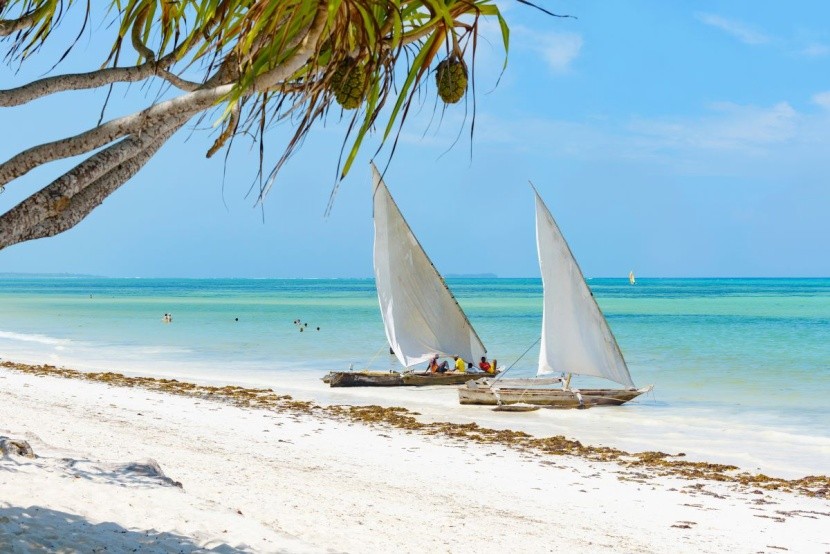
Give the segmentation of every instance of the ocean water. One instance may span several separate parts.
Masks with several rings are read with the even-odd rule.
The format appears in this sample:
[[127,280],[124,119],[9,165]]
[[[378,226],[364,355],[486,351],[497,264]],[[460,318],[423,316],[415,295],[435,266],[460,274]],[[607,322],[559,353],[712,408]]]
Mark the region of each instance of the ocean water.
[[[477,421],[543,433],[560,433],[586,440],[628,447],[683,451],[696,458],[729,461],[742,467],[787,475],[830,472],[830,279],[639,279],[633,287],[624,279],[593,279],[588,281],[616,336],[637,386],[654,384],[654,392],[627,406],[583,411],[543,411],[505,418],[482,407],[458,407],[454,391],[447,387],[386,390],[327,389],[318,379],[326,370],[369,367],[377,369],[396,368],[398,363],[389,355],[372,280],[185,280],[171,279],[29,278],[4,276],[0,282],[0,358],[89,369],[186,376],[233,382],[257,382],[286,387],[322,402],[379,402],[417,406],[427,417]],[[541,316],[541,283],[539,279],[448,279],[449,284],[491,354],[518,376],[535,374]],[[163,313],[173,314],[172,324],[161,323]],[[294,319],[306,322],[301,333]],[[598,384],[584,379],[576,385]]]

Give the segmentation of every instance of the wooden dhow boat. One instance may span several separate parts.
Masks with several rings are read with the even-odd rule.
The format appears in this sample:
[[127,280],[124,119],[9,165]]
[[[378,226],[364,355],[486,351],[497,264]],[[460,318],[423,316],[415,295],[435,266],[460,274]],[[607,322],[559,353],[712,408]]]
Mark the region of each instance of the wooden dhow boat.
[[377,387],[410,386],[455,385],[460,385],[482,376],[482,372],[459,373],[461,372],[433,373],[426,371],[380,371],[361,370],[353,371],[331,372],[322,379],[332,387]]
[[486,374],[481,372],[469,373],[457,372],[435,373],[409,370],[414,366],[430,361],[436,354],[442,357],[459,356],[466,361],[476,363],[487,351],[456,299],[412,232],[376,168],[372,163],[373,180],[374,228],[374,268],[378,298],[387,339],[391,350],[404,368],[400,371],[354,371],[332,372],[322,379],[332,387],[363,386],[403,386],[458,385]]
[[[536,227],[537,249],[543,284],[543,319],[537,377],[527,379],[487,378],[469,382],[458,389],[460,404],[496,405],[504,411],[525,411],[504,409],[510,405],[561,408],[583,408],[608,405],[621,405],[652,389],[651,385],[640,389],[635,387],[620,349],[569,247],[546,205],[534,188],[536,207]],[[577,389],[570,386],[572,374],[603,378],[623,385],[624,389]]]

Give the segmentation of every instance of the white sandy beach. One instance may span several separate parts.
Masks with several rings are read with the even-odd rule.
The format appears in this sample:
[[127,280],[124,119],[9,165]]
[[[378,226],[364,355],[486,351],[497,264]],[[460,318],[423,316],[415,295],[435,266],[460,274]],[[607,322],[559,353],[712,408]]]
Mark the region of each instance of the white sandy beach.
[[[504,552],[598,552],[830,552],[830,502],[779,491],[762,491],[731,484],[652,476],[607,462],[593,462],[575,457],[523,453],[511,447],[470,443],[305,414],[240,408],[224,403],[86,381],[29,375],[3,369],[0,373],[0,436],[28,440],[38,458],[7,456],[0,460],[0,551],[216,552]],[[154,459],[167,478],[140,472],[145,466],[128,465]]]

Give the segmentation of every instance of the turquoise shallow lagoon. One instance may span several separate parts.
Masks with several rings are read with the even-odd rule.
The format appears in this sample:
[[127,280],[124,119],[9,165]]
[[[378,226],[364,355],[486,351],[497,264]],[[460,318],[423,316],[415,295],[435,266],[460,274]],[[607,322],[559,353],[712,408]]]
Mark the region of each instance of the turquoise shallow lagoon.
[[[636,426],[683,450],[717,451],[716,442],[729,433],[731,443],[747,442],[734,453],[748,452],[745,463],[788,470],[830,472],[830,279],[642,279],[631,287],[626,279],[593,279],[588,281],[616,336],[638,386],[655,384],[655,391],[636,404],[597,415],[545,415],[538,425],[596,434],[598,439],[631,435],[637,446],[655,446],[630,431]],[[323,371],[353,367],[395,368],[396,361],[388,353],[372,280],[319,280],[28,278],[5,276],[0,283],[0,357],[20,361],[60,364],[75,368],[207,376],[232,381],[251,376],[268,383],[294,379],[313,391]],[[502,364],[511,364],[537,339],[541,322],[541,283],[539,279],[451,279],[447,280],[489,351]],[[538,345],[516,363],[513,373],[534,374]],[[442,409],[474,420],[477,412],[458,412],[447,390],[432,394],[446,403]],[[390,400],[406,401],[397,390],[387,393]],[[301,333],[293,321],[298,318],[309,324]],[[166,311],[173,314],[172,324],[161,323]],[[784,448],[793,453],[770,452]]]

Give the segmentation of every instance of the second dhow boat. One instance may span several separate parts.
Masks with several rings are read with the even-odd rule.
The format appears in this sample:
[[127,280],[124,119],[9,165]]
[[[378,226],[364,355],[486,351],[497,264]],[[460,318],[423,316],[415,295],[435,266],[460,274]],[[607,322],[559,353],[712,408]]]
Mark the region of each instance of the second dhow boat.
[[453,295],[412,232],[383,181],[376,167],[372,164],[374,217],[374,269],[379,303],[388,342],[392,351],[405,369],[401,371],[355,371],[331,372],[323,379],[333,387],[362,386],[399,386],[458,385],[481,376],[481,373],[410,371],[410,367],[430,361],[435,354],[442,357],[459,356],[469,362],[476,363],[486,353],[486,349]]
[[[635,387],[619,347],[569,247],[546,205],[534,188],[536,207],[536,226],[537,248],[543,284],[543,317],[539,361],[536,379],[483,379],[472,381],[459,388],[460,404],[498,405],[502,410],[523,411],[537,407],[568,408],[583,408],[601,405],[620,405],[650,390],[651,386],[639,389]],[[603,378],[624,385],[625,389],[579,389],[570,387],[571,375],[583,375]],[[567,377],[550,377],[551,374],[567,375]]]

